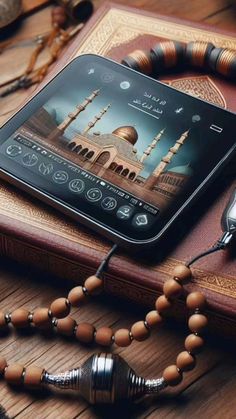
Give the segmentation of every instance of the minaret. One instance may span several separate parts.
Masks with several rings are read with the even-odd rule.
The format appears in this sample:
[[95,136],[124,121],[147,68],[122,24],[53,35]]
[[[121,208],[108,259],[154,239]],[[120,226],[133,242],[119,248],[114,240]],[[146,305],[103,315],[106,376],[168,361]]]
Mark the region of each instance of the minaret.
[[166,129],[162,129],[154,138],[152,142],[147,148],[144,152],[141,158],[140,157],[140,162],[143,163],[146,158],[151,154],[153,150],[157,145],[157,144],[160,140],[165,130]]
[[177,153],[179,149],[184,143],[188,136],[189,132],[189,130],[185,132],[181,135],[181,136],[176,142],[174,146],[170,148],[166,156],[163,157],[158,165],[153,172],[149,177],[145,183],[146,188],[151,189],[152,189],[157,182],[157,180],[161,174],[162,174],[166,167],[172,160],[173,156]]
[[67,117],[62,123],[58,125],[56,129],[52,131],[48,137],[49,140],[54,140],[58,139],[59,136],[63,135],[64,132],[73,121],[77,118],[80,113],[86,109],[86,108],[94,99],[99,94],[100,90],[96,90],[92,92],[92,94],[88,97],[86,97],[82,104],[77,105],[75,110],[73,111],[75,112],[70,112]]
[[108,104],[107,106],[100,111],[99,115],[96,115],[93,120],[94,121],[89,122],[86,128],[84,129],[83,134],[85,134],[89,132],[91,128],[93,128],[96,124],[99,120],[100,121],[104,114],[108,111],[111,106],[111,104]]

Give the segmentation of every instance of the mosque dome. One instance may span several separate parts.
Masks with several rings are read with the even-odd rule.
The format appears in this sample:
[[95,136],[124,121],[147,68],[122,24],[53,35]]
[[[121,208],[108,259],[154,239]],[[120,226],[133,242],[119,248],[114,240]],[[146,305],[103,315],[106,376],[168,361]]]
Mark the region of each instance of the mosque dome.
[[176,173],[184,175],[189,176],[193,175],[193,170],[188,163],[187,165],[177,166],[172,168],[168,170],[168,173]]
[[127,141],[128,142],[134,146],[138,139],[138,134],[135,128],[131,126],[123,126],[116,129],[112,132],[112,134],[117,136],[122,139]]

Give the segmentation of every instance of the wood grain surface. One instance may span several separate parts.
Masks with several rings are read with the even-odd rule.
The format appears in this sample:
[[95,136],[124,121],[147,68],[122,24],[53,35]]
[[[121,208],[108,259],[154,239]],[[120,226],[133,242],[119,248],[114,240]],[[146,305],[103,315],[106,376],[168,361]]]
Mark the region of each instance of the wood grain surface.
[[[0,418],[66,418],[150,418],[197,418],[235,419],[236,415],[236,371],[235,348],[232,342],[220,342],[211,338],[208,342],[206,350],[198,359],[198,367],[192,372],[188,373],[183,383],[174,389],[168,389],[158,398],[146,399],[129,407],[119,406],[115,409],[111,408],[94,408],[87,405],[76,393],[55,391],[38,393],[8,388],[4,381],[0,381]],[[12,332],[7,336],[0,337],[0,350],[10,362],[17,361],[28,365],[32,363],[42,366],[53,372],[77,366],[92,353],[101,348],[80,346],[76,341],[31,332],[22,334]],[[11,310],[17,307],[26,307],[32,310],[38,306],[47,306],[53,298],[66,295],[69,286],[54,278],[43,276],[6,260],[1,260],[0,277],[0,290],[1,310]],[[137,372],[138,374],[151,377],[158,376],[168,364],[175,362],[176,355],[183,347],[183,341],[186,334],[186,328],[172,323],[154,334],[145,343],[133,343],[131,347],[118,350]],[[236,16],[233,6],[226,0],[136,0],[130,1],[120,0],[116,3],[143,8],[152,11],[208,23],[226,29],[235,30]],[[132,322],[143,316],[144,311],[132,305],[110,299],[103,298],[74,312],[75,318],[80,321],[92,321],[97,326],[107,325],[116,328],[129,326]],[[23,41],[29,40],[39,33],[46,33],[50,27],[50,6],[46,6],[23,20],[12,35],[12,40]],[[25,92],[20,92],[5,99],[1,104],[1,121],[13,111],[17,101],[23,99]],[[15,55],[10,53],[1,69],[0,80],[10,74],[12,67],[19,65]],[[27,47],[23,44],[16,54],[20,58]],[[24,0],[24,6],[28,8],[30,1]],[[97,8],[103,1],[96,0],[95,4]],[[20,65],[24,65],[23,59]]]

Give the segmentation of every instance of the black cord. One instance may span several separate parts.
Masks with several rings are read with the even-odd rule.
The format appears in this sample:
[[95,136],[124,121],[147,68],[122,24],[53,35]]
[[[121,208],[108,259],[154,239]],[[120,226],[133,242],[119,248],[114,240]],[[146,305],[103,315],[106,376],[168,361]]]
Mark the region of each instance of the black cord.
[[194,257],[188,262],[186,264],[187,267],[191,267],[189,266],[191,265],[201,258],[203,258],[203,257],[213,253],[217,251],[222,250],[222,247],[221,247],[218,242],[216,245],[209,249],[204,252],[201,253]]
[[102,261],[99,266],[96,272],[96,276],[99,277],[100,277],[107,268],[107,266],[111,257],[112,257],[116,250],[117,250],[118,246],[117,244],[114,244],[106,256]]

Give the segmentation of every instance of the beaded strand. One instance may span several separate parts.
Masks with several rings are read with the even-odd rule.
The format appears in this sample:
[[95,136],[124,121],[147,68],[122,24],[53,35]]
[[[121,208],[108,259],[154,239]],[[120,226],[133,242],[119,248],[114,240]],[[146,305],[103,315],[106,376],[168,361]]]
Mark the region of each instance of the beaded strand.
[[[115,343],[118,347],[127,347],[135,340],[140,342],[145,340],[149,337],[151,330],[161,325],[167,313],[172,306],[175,299],[183,293],[183,284],[191,280],[192,274],[190,268],[185,265],[177,265],[174,270],[173,277],[165,282],[163,288],[163,294],[156,299],[154,310],[148,312],[144,320],[137,321],[131,326],[130,330],[122,328],[114,332],[110,327],[103,327],[96,329],[91,323],[78,323],[69,315],[72,307],[78,307],[90,298],[103,292],[103,279],[95,275],[88,277],[83,285],[74,287],[69,293],[67,298],[58,298],[52,302],[49,308],[38,308],[33,312],[20,308],[15,310],[11,313],[0,312],[0,330],[4,330],[11,324],[16,328],[25,328],[34,325],[37,329],[49,330],[55,328],[58,333],[70,337],[74,336],[78,341],[87,344],[95,342],[99,345],[108,347]],[[204,341],[201,335],[208,323],[207,318],[202,312],[206,304],[205,296],[200,292],[192,292],[187,296],[186,303],[187,307],[192,313],[188,320],[188,326],[191,332],[184,341],[185,350],[178,354],[175,364],[168,366],[163,372],[163,377],[167,385],[174,386],[180,383],[184,373],[193,369],[196,364],[195,356],[202,348]],[[30,386],[37,387],[43,384],[43,378],[46,372],[43,368],[33,366],[25,367],[19,364],[13,364],[9,365],[4,357],[0,356],[0,373],[9,384]]]
[[236,51],[226,48],[218,48],[210,42],[198,41],[193,41],[186,44],[175,41],[163,41],[156,44],[148,51],[140,50],[136,50],[130,53],[122,60],[122,64],[146,75],[156,77],[168,70],[172,68],[193,68],[210,70],[224,77],[234,80],[236,79]]

